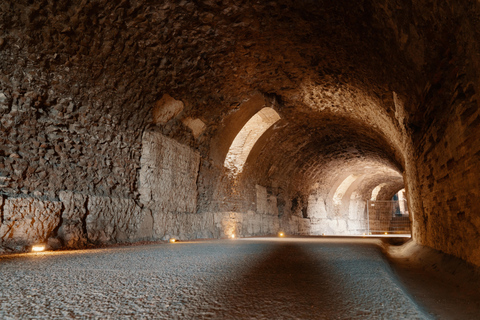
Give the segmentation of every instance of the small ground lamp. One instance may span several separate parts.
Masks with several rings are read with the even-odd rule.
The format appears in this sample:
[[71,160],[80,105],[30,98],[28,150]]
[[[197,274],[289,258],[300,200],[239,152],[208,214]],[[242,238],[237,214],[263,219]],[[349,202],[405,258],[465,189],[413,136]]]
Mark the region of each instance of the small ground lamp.
[[175,243],[176,241],[176,239],[174,238],[170,238],[169,241],[171,243]]
[[280,237],[284,237],[285,235],[285,233],[281,231],[278,233],[279,238]]
[[41,244],[36,244],[38,245],[33,245],[31,251],[34,252],[41,252],[45,250],[45,245]]

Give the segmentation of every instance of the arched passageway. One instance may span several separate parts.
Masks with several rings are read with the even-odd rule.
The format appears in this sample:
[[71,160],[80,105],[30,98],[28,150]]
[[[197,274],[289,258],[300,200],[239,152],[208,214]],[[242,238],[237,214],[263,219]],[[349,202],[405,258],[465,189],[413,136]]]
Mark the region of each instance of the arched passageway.
[[[478,1],[422,1],[399,3],[392,1],[278,1],[265,3],[230,1],[173,2],[125,1],[118,3],[100,1],[5,1],[0,4],[0,113],[1,117],[0,174],[1,246],[3,251],[27,251],[34,243],[44,243],[53,248],[165,239],[173,236],[188,239],[276,234],[280,229],[292,234],[320,234],[332,229],[345,234],[361,225],[362,210],[377,186],[376,200],[387,199],[404,187],[412,220],[412,234],[415,241],[480,265],[478,202],[479,186],[480,119],[478,94],[480,82]],[[259,116],[258,131],[247,129]]]

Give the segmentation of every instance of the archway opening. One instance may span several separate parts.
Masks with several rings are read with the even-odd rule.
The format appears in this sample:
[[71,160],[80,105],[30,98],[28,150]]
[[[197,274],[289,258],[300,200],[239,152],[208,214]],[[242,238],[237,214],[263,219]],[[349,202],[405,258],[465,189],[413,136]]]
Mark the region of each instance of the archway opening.
[[258,112],[253,116],[249,120],[238,133],[235,138],[230,147],[224,162],[224,166],[228,169],[233,176],[237,175],[242,172],[246,161],[250,152],[258,140],[268,128],[269,128],[280,119],[279,115],[273,108],[265,107]]

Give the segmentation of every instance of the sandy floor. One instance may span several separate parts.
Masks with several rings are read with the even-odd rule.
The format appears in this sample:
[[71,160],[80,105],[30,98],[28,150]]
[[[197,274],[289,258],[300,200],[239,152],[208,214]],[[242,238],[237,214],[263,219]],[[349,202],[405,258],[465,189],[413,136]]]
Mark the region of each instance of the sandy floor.
[[145,319],[432,319],[431,312],[421,298],[417,301],[406,290],[407,282],[398,280],[399,270],[394,271],[382,252],[378,240],[370,239],[259,239],[220,241],[209,241],[124,247],[91,250],[17,255],[0,257],[0,319],[26,319],[33,318],[56,319],[73,318],[112,319],[126,318]]

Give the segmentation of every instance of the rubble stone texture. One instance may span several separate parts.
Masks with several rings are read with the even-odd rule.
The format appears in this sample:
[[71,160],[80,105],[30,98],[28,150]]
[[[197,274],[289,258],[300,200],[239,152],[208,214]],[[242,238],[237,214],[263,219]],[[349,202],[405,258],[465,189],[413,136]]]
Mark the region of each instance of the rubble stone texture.
[[[397,191],[405,187],[415,241],[480,265],[480,201],[480,98],[480,2],[472,0],[452,1],[425,0],[400,2],[391,0],[346,1],[195,1],[47,1],[8,0],[0,2],[0,176],[2,248],[22,250],[35,241],[59,241],[62,246],[78,247],[100,242],[119,242],[180,236],[187,238],[227,236],[232,230],[247,235],[276,233],[280,229],[294,233],[315,234],[326,232],[348,233],[362,224],[362,211],[376,186],[382,185],[376,200],[390,199]],[[223,165],[234,140],[248,121],[263,108],[272,108],[280,118],[263,133],[251,131],[253,144],[242,168],[233,175]],[[349,176],[358,177],[348,188],[334,199],[337,188]],[[264,187],[267,195],[258,197],[257,186]]]

